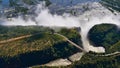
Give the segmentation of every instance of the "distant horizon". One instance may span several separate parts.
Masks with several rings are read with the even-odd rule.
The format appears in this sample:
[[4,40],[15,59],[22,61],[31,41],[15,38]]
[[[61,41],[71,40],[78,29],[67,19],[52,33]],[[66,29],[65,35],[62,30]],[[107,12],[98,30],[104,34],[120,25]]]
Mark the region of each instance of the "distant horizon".
[[[75,5],[79,3],[92,2],[98,2],[102,0],[50,0],[51,2],[56,4],[65,6],[70,5]],[[71,4],[71,2],[72,2],[72,3]]]
[[[92,2],[97,2],[102,0],[49,0],[50,2],[55,3],[59,5],[65,5],[63,6],[70,5],[74,5],[79,3]],[[9,5],[9,0],[2,0],[2,5],[7,6]],[[71,2],[72,2],[72,3],[71,4]]]

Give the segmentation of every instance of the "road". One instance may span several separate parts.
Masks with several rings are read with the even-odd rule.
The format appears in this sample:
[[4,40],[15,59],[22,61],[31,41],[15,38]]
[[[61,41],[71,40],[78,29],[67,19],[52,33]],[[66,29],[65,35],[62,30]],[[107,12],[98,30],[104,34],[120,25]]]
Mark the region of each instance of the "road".
[[33,36],[31,35],[25,35],[23,36],[18,37],[14,38],[13,38],[6,40],[0,41],[0,44],[2,44],[14,41],[26,38]]
[[[14,38],[13,38],[6,40],[0,41],[0,44],[2,44],[14,41],[26,38],[39,34],[39,33],[31,35],[26,35]],[[73,42],[63,35],[62,35],[58,33],[53,33],[62,37],[71,44],[76,47],[82,51],[86,53],[88,51],[85,50],[81,47]]]
[[88,51],[85,50],[81,47],[73,42],[63,35],[57,33],[53,33],[62,37],[71,44],[81,50],[86,53]]
[[1,41],[0,40],[0,44],[2,44],[14,41],[19,40],[26,38],[28,38],[32,36],[34,36],[39,34],[41,33],[37,33],[33,34],[30,34],[17,37],[5,40]]
[[120,54],[120,52],[116,51],[116,52],[108,54],[102,55],[98,55],[96,56],[101,56],[106,57],[116,55]]

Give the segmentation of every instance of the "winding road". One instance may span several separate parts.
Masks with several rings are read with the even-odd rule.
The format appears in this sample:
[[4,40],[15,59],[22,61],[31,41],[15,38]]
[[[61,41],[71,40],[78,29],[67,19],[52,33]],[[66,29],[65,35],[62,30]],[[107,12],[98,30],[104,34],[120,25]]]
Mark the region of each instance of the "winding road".
[[77,48],[86,53],[87,51],[78,45],[73,42],[63,35],[62,35],[58,33],[53,33],[62,37],[71,44],[75,46]]

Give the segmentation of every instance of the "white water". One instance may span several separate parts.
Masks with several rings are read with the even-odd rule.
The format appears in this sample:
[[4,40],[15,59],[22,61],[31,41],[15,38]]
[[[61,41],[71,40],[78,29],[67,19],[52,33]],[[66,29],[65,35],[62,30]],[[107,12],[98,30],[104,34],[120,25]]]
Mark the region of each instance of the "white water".
[[[65,13],[64,15],[59,15],[55,14],[53,15],[50,13],[48,8],[45,8],[43,4],[41,5],[42,4],[37,5],[37,8],[35,12],[36,12],[37,16],[35,17],[35,21],[34,21],[30,18],[27,19],[29,20],[23,20],[22,17],[19,16],[18,18],[12,18],[12,20],[11,21],[6,19],[2,20],[5,21],[0,23],[1,25],[14,26],[20,25],[21,26],[28,26],[32,25],[50,27],[54,27],[52,26],[59,27],[64,27],[68,28],[77,27],[81,27],[81,32],[80,32],[82,37],[83,45],[84,49],[87,51],[93,51],[98,53],[105,52],[105,49],[102,47],[95,47],[91,45],[90,44],[87,38],[87,35],[89,31],[93,26],[97,24],[108,23],[116,24],[116,25],[120,26],[120,17],[119,19],[120,15],[118,14],[116,15],[111,12],[107,9],[102,6],[101,4],[95,2],[93,3],[83,5],[86,6],[90,9],[88,10],[87,10],[83,13],[82,14],[82,15],[75,16],[71,16],[71,15]],[[79,6],[80,5],[76,6],[79,7]]]
[[109,23],[118,25],[119,27],[120,25],[120,17],[119,19],[120,15],[119,14],[117,15],[114,14],[100,4],[98,3],[94,3],[90,6],[89,7],[94,9],[90,9],[90,10],[85,12],[84,14],[80,16],[80,18],[82,21],[83,22],[79,24],[82,24],[80,25],[81,29],[81,34],[84,47],[85,50],[90,51],[99,52],[97,53],[102,52],[104,53],[105,51],[106,50],[102,47],[94,47],[91,45],[90,44],[87,38],[87,35],[90,29],[95,25],[104,23],[108,23],[109,25]]

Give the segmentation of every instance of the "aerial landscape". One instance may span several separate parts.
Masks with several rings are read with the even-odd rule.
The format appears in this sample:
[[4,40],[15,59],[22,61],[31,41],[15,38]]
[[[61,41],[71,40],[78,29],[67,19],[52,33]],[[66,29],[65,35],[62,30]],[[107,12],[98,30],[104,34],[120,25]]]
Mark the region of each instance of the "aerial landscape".
[[120,68],[120,0],[0,0],[0,68]]

